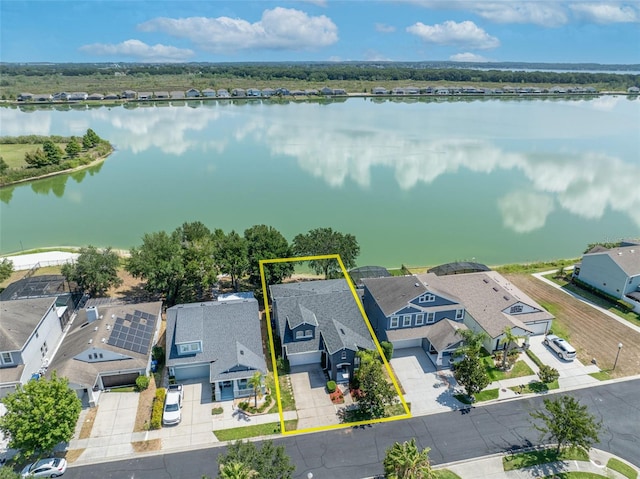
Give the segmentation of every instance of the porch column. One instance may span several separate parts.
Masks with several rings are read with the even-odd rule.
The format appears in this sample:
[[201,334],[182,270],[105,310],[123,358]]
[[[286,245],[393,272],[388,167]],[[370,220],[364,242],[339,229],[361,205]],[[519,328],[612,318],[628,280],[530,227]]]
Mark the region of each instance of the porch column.
[[221,399],[221,393],[220,384],[219,382],[215,382],[214,384],[215,390],[215,396],[217,401],[220,401]]

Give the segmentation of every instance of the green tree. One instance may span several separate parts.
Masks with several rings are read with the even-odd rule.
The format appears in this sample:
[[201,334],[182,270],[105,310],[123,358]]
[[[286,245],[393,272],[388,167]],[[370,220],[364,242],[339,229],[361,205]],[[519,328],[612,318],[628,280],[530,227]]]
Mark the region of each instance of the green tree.
[[21,479],[21,475],[16,472],[13,471],[10,467],[6,466],[2,465],[4,466],[0,466],[0,479]]
[[396,392],[392,384],[387,381],[382,368],[382,364],[376,359],[367,358],[362,355],[360,365],[355,375],[361,393],[357,400],[359,409],[366,417],[371,419],[385,417],[386,415],[386,407],[396,402]]
[[89,149],[94,147],[98,145],[102,140],[92,129],[88,129],[83,137],[82,141],[82,145],[84,149]]
[[181,244],[182,261],[184,268],[184,277],[178,294],[179,302],[189,302],[194,301],[206,295],[217,279],[217,269],[215,265],[214,257],[216,246],[216,238],[224,235],[220,229],[213,233],[202,222],[196,221],[189,223],[185,223],[175,231]]
[[239,291],[239,279],[245,275],[249,267],[249,263],[247,253],[247,244],[246,240],[234,231],[232,231],[218,240],[216,255],[216,261],[219,268],[222,273],[230,275],[233,287],[235,291]]
[[78,156],[82,149],[82,147],[75,136],[72,136],[70,140],[67,144],[65,150],[66,153],[69,158],[74,158]]
[[260,371],[256,371],[248,381],[249,386],[253,389],[254,397],[254,407],[258,408],[257,407],[257,402],[258,394],[260,391],[262,384],[263,375]]
[[454,351],[454,356],[472,356],[479,357],[484,341],[487,337],[487,334],[483,332],[478,332],[468,329],[457,329],[455,333],[463,338],[463,344]]
[[[261,285],[261,280],[259,266],[259,261],[268,259],[285,258],[292,256],[291,247],[283,235],[273,227],[264,225],[255,225],[244,231],[244,236],[247,245],[248,265],[249,278],[252,284],[257,285]],[[280,283],[283,279],[291,276],[294,271],[294,267],[292,263],[286,262],[281,263],[272,263],[265,265],[264,272],[267,285]]]
[[382,341],[381,343],[380,341],[380,346],[384,354],[386,360],[389,361],[392,359],[393,353],[394,348],[392,343],[388,341]]
[[100,250],[93,246],[89,245],[88,247],[80,249],[78,259],[73,263],[69,263],[62,266],[61,272],[69,282],[75,282],[84,291],[88,292],[93,296],[102,296],[111,287],[116,287],[122,284],[122,280],[118,276],[118,271],[120,264],[120,258],[116,252],[112,251],[110,247]]
[[457,382],[461,384],[465,388],[466,394],[471,400],[474,400],[476,394],[481,391],[490,383],[490,379],[479,357],[477,356],[472,355],[468,356],[464,356],[454,367],[454,376]]
[[[311,256],[333,254],[339,254],[346,269],[350,269],[356,265],[355,261],[360,251],[358,243],[355,236],[334,231],[328,228],[318,228],[311,230],[306,234],[298,234],[293,241],[293,253],[297,256]],[[315,260],[309,261],[310,267],[318,274],[324,274],[325,278],[337,276],[341,271],[336,260]]]
[[218,464],[222,465],[232,462],[243,464],[249,469],[257,472],[260,479],[291,479],[296,466],[291,464],[289,456],[286,454],[285,447],[281,445],[275,447],[272,441],[268,440],[263,442],[260,448],[256,447],[255,443],[238,441],[228,446],[226,454],[220,454],[218,457]]
[[44,152],[39,147],[34,151],[26,151],[24,158],[25,162],[31,167],[40,168],[49,164],[48,159]]
[[514,335],[511,327],[505,327],[504,332],[504,336],[500,339],[499,344],[504,344],[502,363],[502,369],[505,370],[507,369],[507,363],[509,351],[514,347],[517,346],[517,341],[525,336]]
[[2,175],[9,169],[9,165],[6,162],[1,156],[0,159],[0,175]]
[[559,374],[558,370],[552,367],[547,365],[543,365],[539,370],[537,374],[541,382],[545,384],[551,383],[559,378]]
[[58,378],[54,371],[51,379],[42,378],[36,381],[30,381],[23,385],[18,385],[16,391],[3,398],[3,403],[7,411],[5,415],[0,418],[0,429],[9,439],[9,447],[19,450],[22,457],[47,454],[51,452],[55,446],[62,442],[68,442],[73,436],[81,408],[81,402],[76,393],[68,387],[68,382],[66,378]]
[[219,469],[219,473],[218,477],[221,479],[250,479],[258,476],[258,473],[254,470],[250,469],[242,463],[229,461],[224,464],[220,464]]
[[397,442],[387,450],[383,464],[386,479],[430,479],[435,477],[435,473],[432,469],[428,454],[431,448],[419,449],[414,438],[409,441],[401,443]]
[[14,270],[14,266],[12,261],[10,259],[6,258],[0,262],[0,282],[2,282],[9,278],[12,274]]
[[49,140],[45,140],[42,148],[45,155],[47,159],[47,164],[55,164],[55,165],[59,164],[63,156],[63,153],[59,146],[56,145],[53,141]]
[[599,442],[599,433],[602,427],[601,421],[597,421],[595,416],[589,413],[586,405],[582,405],[572,396],[565,395],[554,399],[544,399],[545,411],[534,411],[529,414],[535,420],[540,420],[543,424],[533,423],[533,427],[541,432],[541,439],[549,438],[557,443],[556,454],[564,447],[569,446],[588,451],[594,443]]
[[176,304],[184,276],[184,265],[182,259],[182,249],[178,235],[162,232],[148,233],[143,236],[143,244],[139,247],[135,247],[130,250],[130,256],[125,264],[125,269],[136,278],[142,278],[145,282],[145,288],[151,293],[164,295],[168,307]]

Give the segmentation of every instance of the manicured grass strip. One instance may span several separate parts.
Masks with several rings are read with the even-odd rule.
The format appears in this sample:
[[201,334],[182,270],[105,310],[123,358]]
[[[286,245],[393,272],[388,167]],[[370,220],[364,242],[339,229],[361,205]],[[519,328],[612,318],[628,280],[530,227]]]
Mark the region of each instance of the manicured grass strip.
[[503,457],[503,467],[505,471],[513,470],[564,460],[574,460],[589,461],[588,453],[578,449],[569,448],[561,450],[558,455],[554,449],[544,449],[508,455]]
[[[214,435],[221,441],[231,441],[253,437],[280,434],[280,423],[278,422],[227,429],[214,431]],[[297,429],[297,419],[295,420],[285,421],[285,430],[289,431]]]
[[598,371],[600,372],[590,373],[589,375],[600,381],[603,381],[611,379],[611,376],[608,371]]
[[458,475],[451,471],[447,469],[443,469],[434,471],[434,476],[432,476],[436,479],[462,479]]
[[526,376],[533,375],[535,374],[525,361],[517,361],[514,366],[510,371],[503,371],[497,368],[492,357],[486,356],[481,358],[481,360],[484,364],[488,375],[492,382],[501,380]]
[[484,390],[476,394],[475,398],[477,403],[478,402],[486,401],[490,400],[497,399],[499,395],[499,389],[495,388],[497,389],[494,389]]
[[[286,411],[296,411],[294,395],[288,379],[290,377],[285,374],[279,373],[278,375],[280,390],[280,394],[283,412]],[[268,374],[266,381],[266,385],[275,399],[275,383],[272,375]],[[278,413],[278,405],[276,400],[267,413]]]
[[567,472],[555,474],[546,477],[551,479],[589,479],[606,478],[607,476],[602,475],[589,472],[575,471]]
[[580,258],[575,259],[563,259],[552,261],[528,263],[526,264],[509,264],[491,268],[502,274],[517,273],[529,274],[539,272],[543,272],[548,270],[564,268],[571,266],[580,261]]
[[535,355],[531,349],[527,349],[526,351],[526,355],[540,368],[544,367],[544,363]]
[[631,466],[615,458],[610,458],[607,464],[607,468],[614,470],[620,473],[626,477],[630,479],[638,479],[638,471]]
[[508,388],[514,391],[514,392],[522,394],[535,393],[542,393],[559,388],[558,380],[553,381],[553,382],[546,384],[538,381],[522,385],[512,387]]
[[121,392],[119,393],[126,392],[135,392],[136,390],[137,389],[133,386],[124,386],[120,387],[110,388],[110,392]]

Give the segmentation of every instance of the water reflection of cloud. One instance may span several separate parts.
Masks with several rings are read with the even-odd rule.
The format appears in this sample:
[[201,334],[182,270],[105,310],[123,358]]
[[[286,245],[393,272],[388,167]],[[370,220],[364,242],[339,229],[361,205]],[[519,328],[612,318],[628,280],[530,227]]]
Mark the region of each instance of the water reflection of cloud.
[[552,198],[546,195],[529,192],[522,192],[511,192],[498,200],[498,207],[502,214],[503,224],[507,227],[518,233],[527,233],[543,227],[549,214],[554,210],[554,202]]
[[91,112],[92,118],[102,120],[111,124],[115,130],[110,141],[120,149],[129,150],[134,153],[138,153],[154,147],[168,154],[180,155],[195,147],[202,147],[206,150],[210,148],[219,152],[223,151],[226,145],[226,141],[201,143],[199,139],[187,139],[187,132],[192,131],[203,131],[209,127],[209,123],[218,120],[221,115],[221,111],[208,108],[138,108],[127,110],[123,109],[99,110]]
[[2,135],[9,136],[32,135],[51,135],[51,114],[44,114],[40,113],[36,115],[27,115],[21,110],[14,108],[0,108],[0,123],[2,126]]
[[[591,219],[601,218],[608,209],[626,214],[640,227],[640,166],[623,162],[618,158],[595,153],[570,151],[538,152],[532,153],[506,151],[485,140],[441,139],[422,139],[388,131],[382,135],[373,129],[353,134],[340,129],[309,129],[301,125],[271,123],[262,137],[274,155],[285,155],[295,158],[302,169],[323,180],[333,187],[341,187],[349,180],[364,188],[370,187],[371,169],[379,167],[392,168],[401,189],[408,190],[420,183],[429,184],[441,176],[464,170],[486,174],[502,170],[519,170],[531,184],[531,192],[524,194],[509,194],[498,203],[505,225],[518,232],[530,231],[544,226],[547,215],[553,211],[555,201],[562,208],[581,217]],[[248,135],[245,124],[242,136]]]

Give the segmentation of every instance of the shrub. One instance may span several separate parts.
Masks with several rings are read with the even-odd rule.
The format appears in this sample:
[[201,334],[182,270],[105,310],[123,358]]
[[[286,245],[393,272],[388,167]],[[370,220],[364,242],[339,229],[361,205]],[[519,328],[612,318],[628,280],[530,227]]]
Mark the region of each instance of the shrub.
[[164,348],[160,346],[153,346],[152,353],[152,357],[161,365],[164,361],[165,357]]
[[335,382],[331,380],[327,382],[326,386],[327,390],[330,394],[334,392],[335,392],[337,386]]
[[243,401],[238,404],[238,408],[244,411],[246,411],[249,407],[249,402],[247,401]]
[[223,410],[224,411],[222,407],[214,407],[216,408],[212,408],[211,414],[214,415],[218,415],[223,414]]
[[559,378],[559,372],[554,368],[547,365],[543,365],[539,370],[538,375],[542,383],[547,384],[553,382]]
[[530,349],[526,349],[526,353],[529,358],[540,368],[544,367],[545,365]]
[[145,375],[140,375],[136,380],[136,387],[138,391],[143,391],[147,389],[149,385],[150,381],[149,377]]
[[160,388],[156,390],[156,394],[153,403],[151,419],[150,428],[153,429],[160,429],[162,425],[162,419],[164,406],[164,402],[166,394],[166,390],[164,388]]
[[385,359],[389,362],[392,358],[393,354],[393,344],[387,341],[382,341],[380,344],[382,350],[384,354]]

